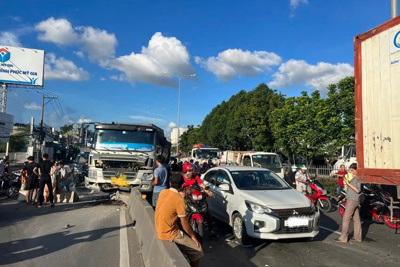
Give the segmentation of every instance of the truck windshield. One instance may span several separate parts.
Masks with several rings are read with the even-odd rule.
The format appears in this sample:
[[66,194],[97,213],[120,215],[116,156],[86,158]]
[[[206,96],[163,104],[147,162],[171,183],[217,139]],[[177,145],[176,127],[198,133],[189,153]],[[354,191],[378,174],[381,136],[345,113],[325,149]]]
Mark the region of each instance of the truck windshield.
[[116,150],[131,150],[148,152],[154,150],[154,132],[131,131],[123,130],[96,130],[95,134],[94,147],[95,149]]
[[253,163],[254,167],[260,167],[264,168],[271,169],[281,168],[281,165],[279,159],[277,155],[253,155]]
[[218,158],[218,151],[216,150],[212,150],[199,149],[196,153],[196,158],[203,159],[213,159]]

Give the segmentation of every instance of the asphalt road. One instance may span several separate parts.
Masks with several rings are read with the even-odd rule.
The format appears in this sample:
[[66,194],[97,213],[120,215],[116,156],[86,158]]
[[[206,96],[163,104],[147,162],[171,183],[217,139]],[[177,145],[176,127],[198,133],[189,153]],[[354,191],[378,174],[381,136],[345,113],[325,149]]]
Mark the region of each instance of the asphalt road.
[[32,206],[28,206],[24,203],[18,203],[14,200],[7,199],[0,201],[0,265],[15,266],[43,266],[133,266],[143,267],[140,252],[140,248],[129,216],[124,207],[117,204],[110,204],[110,202],[91,202],[59,204],[52,208],[47,204],[40,209]]
[[199,266],[215,267],[224,266],[244,266],[252,267],[257,266],[264,267],[287,266],[377,266],[400,266],[400,229],[398,234],[392,229],[380,224],[376,224],[369,221],[363,221],[363,243],[358,243],[352,242],[345,244],[337,243],[333,240],[339,236],[341,227],[341,217],[337,210],[321,216],[321,227],[319,235],[313,240],[298,239],[275,241],[253,240],[251,245],[246,247],[234,242],[232,232],[230,227],[220,222],[215,222],[215,230],[220,236],[217,240],[206,239],[203,245],[205,256]]

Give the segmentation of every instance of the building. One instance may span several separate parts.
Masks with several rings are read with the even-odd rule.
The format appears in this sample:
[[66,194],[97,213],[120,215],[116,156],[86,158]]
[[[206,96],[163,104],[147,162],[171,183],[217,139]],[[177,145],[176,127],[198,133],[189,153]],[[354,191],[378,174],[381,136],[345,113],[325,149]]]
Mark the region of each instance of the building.
[[179,128],[179,136],[178,138],[178,128],[173,128],[171,134],[171,144],[172,146],[176,146],[178,143],[179,137],[183,134],[183,133],[187,131],[187,128]]

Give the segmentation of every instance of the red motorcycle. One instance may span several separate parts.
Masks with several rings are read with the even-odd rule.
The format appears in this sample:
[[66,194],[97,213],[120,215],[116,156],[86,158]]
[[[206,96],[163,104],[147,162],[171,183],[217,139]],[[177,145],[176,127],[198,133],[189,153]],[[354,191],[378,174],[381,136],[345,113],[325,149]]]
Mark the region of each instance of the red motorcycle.
[[314,205],[319,206],[317,207],[325,213],[331,211],[332,205],[330,198],[327,195],[327,193],[322,184],[317,180],[312,180],[307,182],[307,192],[306,197],[310,199]]
[[[360,217],[366,219],[370,219],[377,223],[385,223],[389,228],[396,229],[400,229],[400,207],[393,206],[393,215],[391,220],[390,203],[390,194],[381,190],[377,187],[374,191],[364,185],[363,188],[369,193],[364,193],[362,201],[360,201],[359,209],[360,211]],[[339,204],[339,211],[342,217],[343,216],[346,208],[346,200]],[[345,196],[345,191],[341,193]]]
[[[200,243],[202,243],[204,234],[204,218],[206,213],[208,209],[208,206],[206,201],[207,193],[203,192],[199,186],[196,184],[190,187],[186,187],[185,191],[185,197],[186,207],[188,218],[189,223],[192,229]],[[208,185],[205,189],[208,190]]]

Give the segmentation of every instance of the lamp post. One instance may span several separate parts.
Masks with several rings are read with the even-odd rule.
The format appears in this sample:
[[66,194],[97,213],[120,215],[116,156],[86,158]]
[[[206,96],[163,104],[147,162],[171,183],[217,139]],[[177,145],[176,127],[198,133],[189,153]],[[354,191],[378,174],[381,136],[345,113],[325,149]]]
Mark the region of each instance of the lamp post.
[[179,78],[178,79],[178,114],[177,125],[178,129],[177,140],[177,155],[179,152],[179,146],[180,128],[180,103],[181,85],[181,81],[182,77],[194,77],[197,75],[195,74],[185,75],[181,76],[168,73],[164,72],[164,74],[175,77]]

